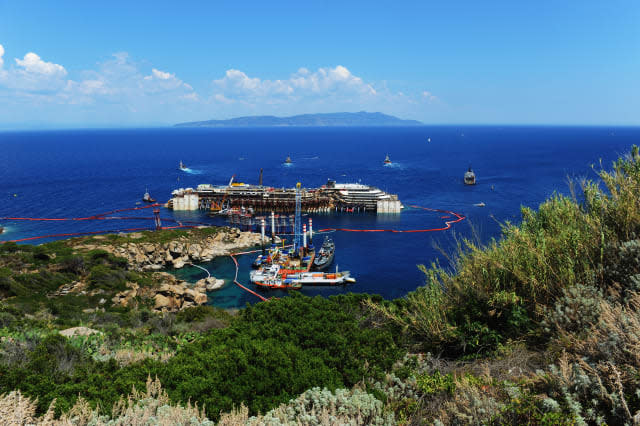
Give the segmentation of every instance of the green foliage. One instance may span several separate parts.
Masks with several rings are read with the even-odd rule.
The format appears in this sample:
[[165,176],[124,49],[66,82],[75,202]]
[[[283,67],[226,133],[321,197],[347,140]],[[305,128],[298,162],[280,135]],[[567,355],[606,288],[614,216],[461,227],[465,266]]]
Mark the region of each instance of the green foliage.
[[514,385],[509,383],[504,383],[504,388],[509,390],[508,394],[509,398],[508,403],[501,408],[499,413],[496,413],[491,420],[490,424],[529,424],[546,426],[583,424],[575,416],[559,403],[551,398],[543,398],[525,388],[519,388]]
[[124,271],[120,270],[115,270],[105,265],[99,264],[92,267],[88,276],[87,282],[90,289],[120,290],[124,290],[126,281],[126,275]]
[[417,387],[419,391],[426,395],[435,395],[445,393],[452,395],[456,392],[457,384],[460,380],[465,380],[467,384],[475,386],[480,386],[485,383],[483,380],[466,372],[462,377],[457,377],[452,373],[442,374],[438,371],[435,371],[432,375],[427,374],[421,375],[417,378]]
[[360,327],[359,317],[347,311],[361,312],[359,304],[363,297],[343,296],[327,299],[319,297],[312,298],[296,295],[248,307],[227,329],[213,332],[192,344],[186,346],[169,361],[161,379],[167,386],[169,395],[179,400],[196,399],[204,404],[210,414],[229,410],[240,401],[245,401],[252,413],[263,412],[286,401],[313,386],[325,386],[330,389],[353,385],[365,376],[380,374],[401,355],[389,332]]
[[71,240],[73,245],[78,241],[93,243],[107,243],[115,245],[121,245],[129,243],[156,243],[163,244],[181,238],[203,238],[214,235],[224,229],[223,227],[210,226],[212,227],[200,227],[187,230],[178,229],[155,231],[144,231],[131,234],[110,234],[105,236],[95,237],[84,237],[83,238]]
[[201,306],[191,307],[178,312],[176,315],[176,320],[190,323],[202,321],[208,318],[214,318],[229,322],[231,317],[226,311],[207,305],[203,305]]

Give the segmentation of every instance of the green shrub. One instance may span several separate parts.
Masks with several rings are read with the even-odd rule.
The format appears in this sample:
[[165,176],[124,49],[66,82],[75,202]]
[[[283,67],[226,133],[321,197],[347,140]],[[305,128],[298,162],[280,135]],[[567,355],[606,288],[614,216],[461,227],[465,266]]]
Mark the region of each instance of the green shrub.
[[250,425],[261,425],[266,424],[275,426],[296,424],[309,425],[331,425],[336,424],[348,426],[371,425],[383,426],[395,424],[393,413],[385,413],[382,402],[371,395],[358,389],[351,390],[343,389],[338,389],[333,392],[327,389],[321,389],[316,387],[308,390],[296,398],[267,413],[263,416],[250,418],[245,424]]
[[115,269],[101,264],[92,267],[88,276],[87,282],[91,290],[97,288],[107,290],[123,290],[125,287],[126,279],[126,275],[124,271]]

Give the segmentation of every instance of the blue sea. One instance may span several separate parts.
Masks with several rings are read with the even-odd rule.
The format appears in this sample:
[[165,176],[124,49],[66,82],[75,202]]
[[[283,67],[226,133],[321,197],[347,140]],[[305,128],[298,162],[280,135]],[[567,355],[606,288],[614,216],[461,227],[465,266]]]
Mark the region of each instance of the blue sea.
[[[501,223],[519,221],[521,206],[535,207],[555,192],[570,194],[569,182],[595,178],[601,160],[605,168],[634,144],[640,144],[640,127],[548,127],[426,126],[399,128],[288,128],[186,129],[180,128],[7,132],[0,132],[0,217],[85,217],[116,209],[136,207],[146,189],[163,203],[177,187],[194,187],[201,183],[226,184],[233,174],[238,182],[257,183],[260,168],[264,169],[264,185],[289,188],[300,182],[306,187],[320,186],[330,178],[340,183],[367,183],[398,195],[403,204],[454,211],[467,217],[447,231],[424,233],[331,233],[337,247],[335,261],[341,270],[350,270],[358,283],[340,288],[303,288],[304,295],[326,295],[348,292],[378,293],[387,298],[401,297],[425,282],[416,265],[437,262],[449,268],[448,260],[441,251],[452,253],[457,239],[468,237],[485,241],[500,235]],[[446,214],[407,207],[400,215],[346,214],[313,214],[314,228],[342,228],[407,230],[443,227]],[[153,226],[149,219],[81,221],[34,221],[0,220],[6,229],[0,240],[13,240],[32,236]],[[210,294],[211,304],[222,307],[241,307],[258,299],[229,282],[235,271],[231,258],[219,258],[201,265],[229,283],[221,290]],[[224,224],[220,218],[213,219],[201,212],[173,212],[162,208],[161,217],[168,219]],[[240,281],[247,284],[252,256],[240,256]],[[205,274],[195,267],[177,271],[176,275],[194,282]],[[477,186],[463,186],[462,176],[470,165],[477,175]],[[150,210],[120,213],[126,216],[151,217]],[[180,159],[190,167],[188,172],[177,170]],[[387,153],[393,162],[391,166],[382,165]],[[290,155],[293,162],[289,167],[282,163]],[[284,293],[262,293],[278,296]]]

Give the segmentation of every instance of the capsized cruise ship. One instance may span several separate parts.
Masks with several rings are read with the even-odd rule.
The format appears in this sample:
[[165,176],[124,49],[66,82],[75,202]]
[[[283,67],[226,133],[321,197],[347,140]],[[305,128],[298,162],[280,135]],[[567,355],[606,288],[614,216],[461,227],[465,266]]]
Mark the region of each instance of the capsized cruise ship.
[[[250,208],[255,212],[260,212],[293,213],[295,206],[296,188],[279,188],[236,182],[232,178],[228,185],[219,185],[201,184],[195,188],[182,188],[174,190],[166,207],[176,210],[204,210],[219,211],[235,208]],[[337,183],[333,180],[328,180],[326,184],[318,188],[304,188],[300,190],[302,212],[326,212],[375,213],[379,214],[394,213],[400,213],[403,207],[396,194],[387,193],[375,187],[358,183]]]

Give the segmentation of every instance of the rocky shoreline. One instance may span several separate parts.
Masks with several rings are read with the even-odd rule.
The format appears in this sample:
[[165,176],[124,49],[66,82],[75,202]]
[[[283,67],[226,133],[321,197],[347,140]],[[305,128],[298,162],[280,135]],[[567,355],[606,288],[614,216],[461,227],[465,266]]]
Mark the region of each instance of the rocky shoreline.
[[227,256],[240,250],[260,245],[260,234],[249,232],[242,232],[235,228],[224,227],[219,229],[215,234],[204,236],[199,236],[192,234],[185,236],[179,236],[167,242],[162,243],[145,241],[137,242],[136,239],[143,239],[141,234],[127,234],[127,242],[119,244],[114,244],[106,240],[102,243],[100,239],[93,238],[90,243],[82,243],[74,247],[83,250],[91,250],[100,249],[126,259],[130,267],[135,270],[156,271],[169,268],[179,269],[190,263],[207,262],[219,256]]
[[[76,249],[82,251],[102,250],[125,259],[132,270],[153,272],[153,286],[141,286],[132,282],[126,283],[127,289],[114,295],[111,299],[114,305],[127,306],[134,306],[142,300],[151,300],[154,311],[161,312],[174,312],[190,307],[207,304],[208,299],[207,292],[218,290],[224,286],[225,281],[212,276],[199,280],[194,285],[160,270],[178,269],[190,264],[210,261],[219,256],[227,256],[233,253],[260,245],[261,234],[241,231],[235,228],[223,227],[202,227],[176,233],[168,229],[156,234],[133,233],[124,235],[100,236],[76,240],[71,245]],[[82,286],[72,286],[68,288],[59,289],[58,293],[79,292],[83,290]]]
[[153,300],[153,310],[160,312],[175,312],[190,307],[204,305],[208,302],[206,279],[200,280],[194,285],[178,279],[172,275],[167,273],[160,272],[152,274],[155,281],[160,284],[150,287],[141,287],[135,283],[127,283],[127,290],[117,293],[112,299],[113,305],[130,306],[137,304],[139,300]]

